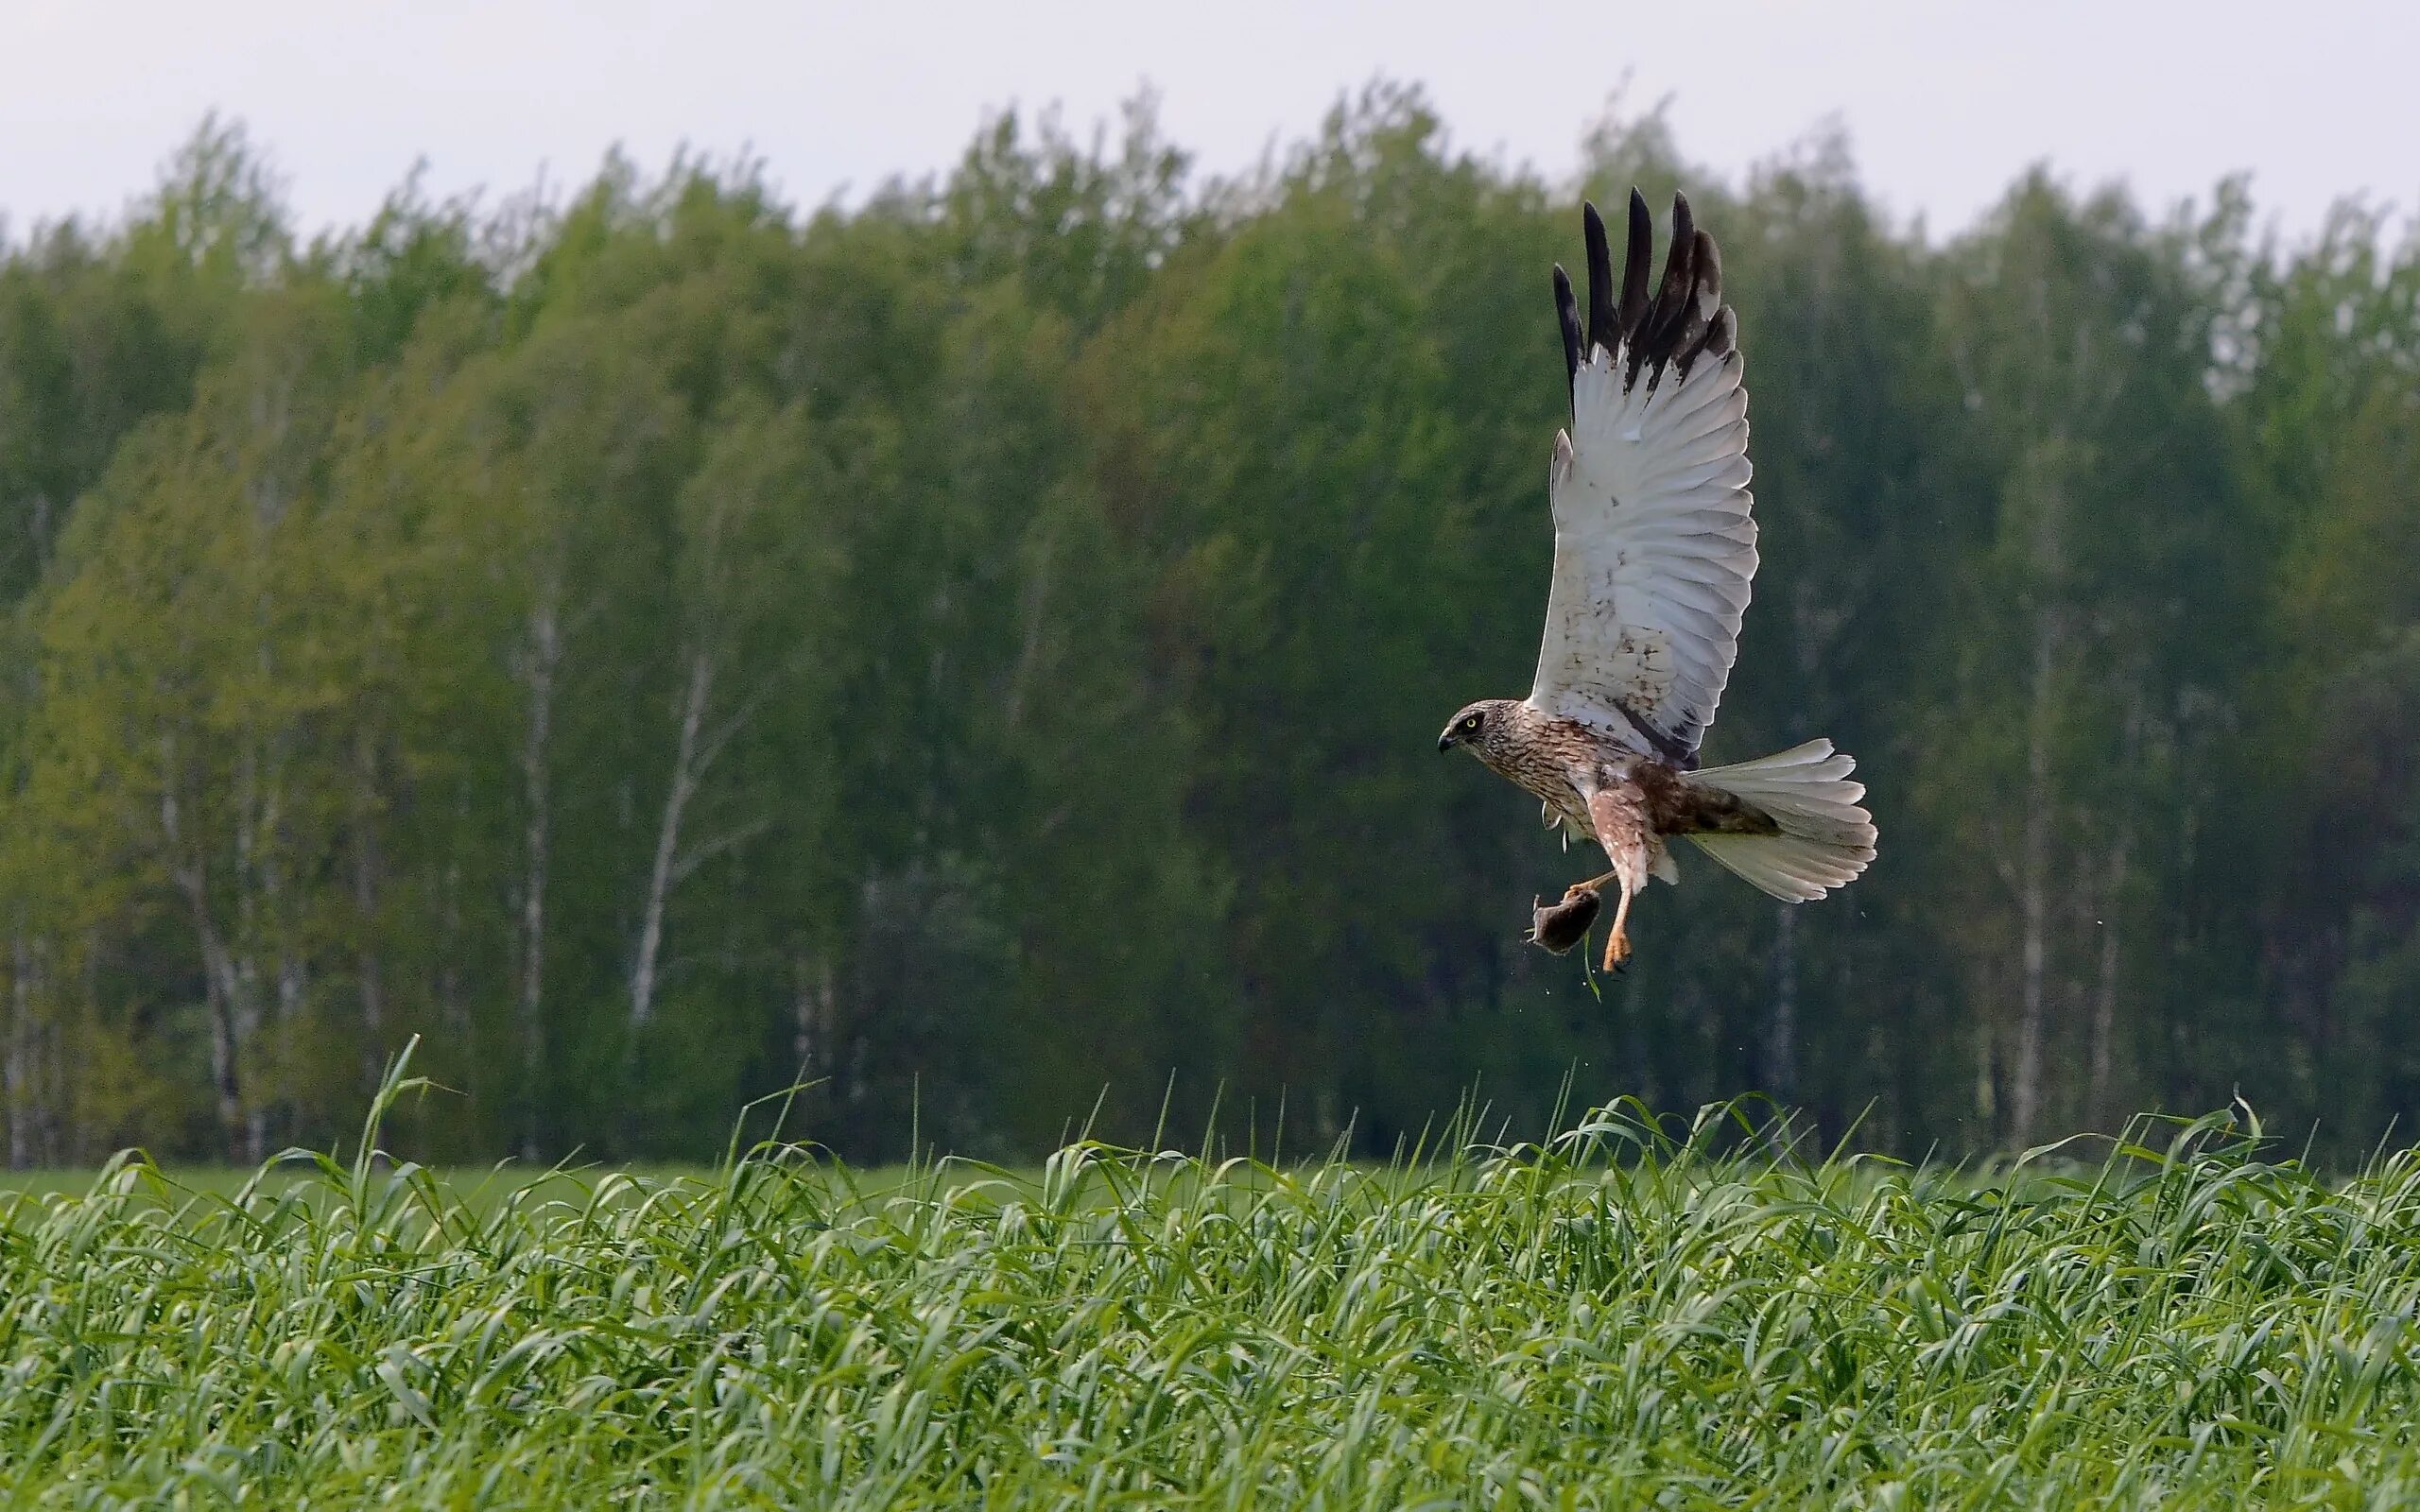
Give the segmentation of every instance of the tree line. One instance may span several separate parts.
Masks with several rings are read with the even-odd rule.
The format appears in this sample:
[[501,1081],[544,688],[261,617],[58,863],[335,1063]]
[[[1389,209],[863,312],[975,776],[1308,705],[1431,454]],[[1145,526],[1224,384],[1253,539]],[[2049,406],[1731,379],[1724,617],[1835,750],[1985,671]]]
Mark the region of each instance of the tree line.
[[[2004,1147],[2231,1098],[2349,1151],[2420,1108],[2420,243],[2356,199],[2301,241],[2266,231],[2240,182],[2169,213],[2030,173],[1972,231],[1940,240],[1882,212],[1837,140],[1802,143],[1734,182],[1691,166],[1656,117],[1607,119],[1572,184],[1459,149],[1415,90],[1375,86],[1251,175],[1202,180],[1142,105],[1090,143],[1044,119],[998,117],[947,175],[801,212],[751,163],[685,159],[651,177],[616,159],[569,198],[435,201],[409,181],[364,226],[304,239],[241,129],[209,122],[125,215],[29,227],[0,244],[0,1099],[12,1165],[90,1161],[116,1146],[236,1160],[341,1133],[407,1036],[439,1083],[406,1137],[432,1159],[717,1151],[744,1104],[799,1082],[786,1127],[868,1160],[924,1145],[1016,1159],[1072,1132],[1382,1150],[1467,1096],[1527,1129],[1562,1101],[1680,1108],[1758,1089],[1820,1134],[1910,1154]],[[1577,256],[1577,203],[1636,184],[1658,205],[1682,186],[1720,241],[1748,364],[1764,564],[1710,762],[1827,734],[1858,756],[1883,838],[1870,875],[1824,904],[1780,908],[1701,864],[1642,901],[1635,965],[1610,980],[1522,944],[1530,901],[1583,874],[1503,785],[1431,749],[1454,707],[1528,685],[1551,546],[1543,481],[1564,397],[1546,268]]]

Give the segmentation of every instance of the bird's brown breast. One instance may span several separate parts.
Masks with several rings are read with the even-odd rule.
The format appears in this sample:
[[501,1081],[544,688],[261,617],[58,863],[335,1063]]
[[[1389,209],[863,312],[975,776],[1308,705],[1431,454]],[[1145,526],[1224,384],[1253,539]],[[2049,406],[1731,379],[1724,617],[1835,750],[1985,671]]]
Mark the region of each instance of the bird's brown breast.
[[1634,784],[1648,829],[1659,835],[1717,833],[1774,833],[1778,829],[1771,817],[1729,794],[1687,782],[1680,769],[1657,758],[1649,757],[1579,722],[1552,717],[1510,730],[1509,738],[1482,755],[1488,765],[1546,804],[1551,813],[1584,834],[1595,831],[1582,790],[1596,791],[1622,783]]
[[1600,765],[1608,752],[1601,739],[1573,721],[1555,719],[1514,728],[1501,743],[1481,753],[1487,765],[1562,816],[1586,828],[1585,807],[1576,782]]

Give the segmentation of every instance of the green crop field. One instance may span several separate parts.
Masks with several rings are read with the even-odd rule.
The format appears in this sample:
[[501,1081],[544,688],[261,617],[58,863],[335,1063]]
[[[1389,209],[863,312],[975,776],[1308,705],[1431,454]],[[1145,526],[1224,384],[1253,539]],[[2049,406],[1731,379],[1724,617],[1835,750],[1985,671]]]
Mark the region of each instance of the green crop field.
[[2243,1118],[2137,1125],[2134,1143],[2059,1151],[1999,1173],[1925,1171],[1868,1160],[1778,1158],[1736,1108],[1660,1128],[1621,1110],[1592,1115],[1547,1144],[1492,1148],[1462,1139],[1385,1167],[1217,1161],[1077,1144],[1028,1177],[947,1161],[874,1180],[770,1147],[712,1173],[456,1185],[406,1163],[298,1160],[253,1187],[191,1193],[136,1160],[108,1167],[84,1191],[0,1195],[0,1487],[10,1505],[925,1505],[1512,1506],[2409,1505],[2420,1493],[2414,1310],[2420,1306],[2420,1160],[2394,1153],[2349,1179],[2323,1179],[2263,1142]]

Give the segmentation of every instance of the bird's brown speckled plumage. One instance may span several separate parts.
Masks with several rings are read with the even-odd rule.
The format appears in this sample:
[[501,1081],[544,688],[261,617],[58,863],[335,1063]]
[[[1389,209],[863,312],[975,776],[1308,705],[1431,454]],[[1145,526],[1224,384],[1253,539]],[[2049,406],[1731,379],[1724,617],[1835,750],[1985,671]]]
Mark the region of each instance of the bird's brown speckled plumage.
[[1690,783],[1670,763],[1640,753],[1608,733],[1570,719],[1547,715],[1520,700],[1490,699],[1467,707],[1449,730],[1475,715],[1480,720],[1474,739],[1460,739],[1482,764],[1541,800],[1550,815],[1578,838],[1599,838],[1588,794],[1617,789],[1657,837],[1701,833],[1774,833],[1772,821],[1725,792]]
[[1676,196],[1668,260],[1651,291],[1651,216],[1633,191],[1622,279],[1616,283],[1607,230],[1592,205],[1583,209],[1589,291],[1585,313],[1562,267],[1553,280],[1571,401],[1572,428],[1556,436],[1548,472],[1557,546],[1537,678],[1527,699],[1490,699],[1465,707],[1439,738],[1440,749],[1462,748],[1541,801],[1550,823],[1603,846],[1613,869],[1571,887],[1561,903],[1535,911],[1532,938],[1557,952],[1576,943],[1594,918],[1598,889],[1618,881],[1621,895],[1608,933],[1607,966],[1627,955],[1627,911],[1650,876],[1678,880],[1666,841],[1686,835],[1726,868],[1779,900],[1807,902],[1855,878],[1874,856],[1875,832],[1849,758],[1820,740],[1737,765],[1701,770],[1697,754],[1728,679],[1757,559],[1747,456],[1747,399],[1735,315],[1721,301],[1721,264],[1714,243]]

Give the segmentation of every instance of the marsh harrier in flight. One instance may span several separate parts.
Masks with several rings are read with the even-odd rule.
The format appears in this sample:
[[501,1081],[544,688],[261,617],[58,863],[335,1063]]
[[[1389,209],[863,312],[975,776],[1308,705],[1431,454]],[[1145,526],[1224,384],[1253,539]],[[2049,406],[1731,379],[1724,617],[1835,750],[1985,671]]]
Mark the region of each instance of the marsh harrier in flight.
[[1634,189],[1623,281],[1615,285],[1605,226],[1593,204],[1583,208],[1589,288],[1585,328],[1567,274],[1552,270],[1569,386],[1571,428],[1555,436],[1548,479],[1556,542],[1544,637],[1533,687],[1525,699],[1485,699],[1461,709],[1440,735],[1440,750],[1461,747],[1543,802],[1547,822],[1602,846],[1612,869],[1570,887],[1559,903],[1535,910],[1530,938],[1560,954],[1577,944],[1594,920],[1607,882],[1620,889],[1603,956],[1609,971],[1629,955],[1628,911],[1650,876],[1679,880],[1668,840],[1684,835],[1748,883],[1787,902],[1812,901],[1858,877],[1874,856],[1876,835],[1850,759],[1823,738],[1748,763],[1701,770],[1696,757],[1731,670],[1758,558],[1751,506],[1747,405],[1734,310],[1722,303],[1718,249],[1676,195],[1670,246],[1658,289],[1650,297],[1652,217]]

